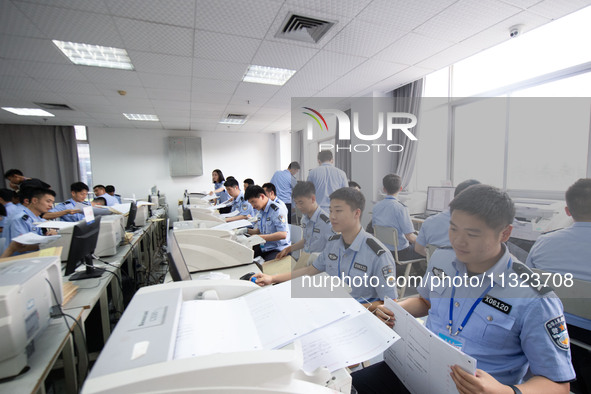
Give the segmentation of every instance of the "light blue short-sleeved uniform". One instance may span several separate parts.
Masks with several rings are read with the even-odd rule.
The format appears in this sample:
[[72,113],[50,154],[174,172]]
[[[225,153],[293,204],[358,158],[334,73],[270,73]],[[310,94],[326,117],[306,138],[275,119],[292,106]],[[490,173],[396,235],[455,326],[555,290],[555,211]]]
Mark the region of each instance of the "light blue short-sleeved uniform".
[[[372,222],[373,226],[380,225],[378,226],[392,227],[396,228],[398,232],[398,251],[406,249],[410,244],[404,235],[415,231],[407,208],[397,199],[394,196],[388,195],[381,201],[376,204],[372,211]],[[390,244],[385,244],[392,252],[394,249],[394,245]]]
[[119,202],[116,197],[110,195],[106,193],[105,194],[98,196],[96,196],[96,198],[101,197],[105,199],[107,204],[107,206],[112,206],[118,204],[119,204]]
[[452,245],[449,239],[449,229],[451,216],[449,208],[437,214],[429,217],[422,223],[416,242],[416,243],[422,246],[426,246],[430,244],[440,247],[448,247]]
[[[577,279],[591,282],[591,222],[576,222],[567,228],[542,235],[538,238],[529,253],[526,262],[529,267],[536,268],[545,271],[563,273],[561,274],[570,273]],[[565,314],[568,324],[583,328],[587,330],[591,330],[591,321],[580,317],[569,314]]]
[[[230,197],[226,190],[225,189],[220,192],[216,193],[215,193],[218,199],[219,199],[219,203],[223,203],[230,199]],[[220,182],[214,182],[214,190],[224,187],[224,184]]]
[[329,238],[335,234],[332,229],[332,227],[329,219],[325,212],[318,206],[316,210],[310,218],[306,215],[302,215],[301,226],[303,230],[304,246],[304,252],[311,253],[323,251]]
[[39,235],[43,234],[41,229],[36,227],[33,223],[42,222],[46,220],[38,216],[34,215],[32,211],[26,207],[23,207],[21,213],[12,217],[8,225],[5,229],[6,233],[6,246],[16,237],[22,234],[33,232]]
[[16,215],[21,212],[23,207],[22,204],[20,204],[16,205],[11,202],[8,202],[5,206],[5,208],[7,212],[7,218],[10,218]]
[[252,206],[249,202],[244,199],[244,194],[245,193],[241,192],[238,197],[235,198],[232,203],[232,207],[231,210],[233,211],[237,211],[240,213],[237,215],[251,216],[255,216],[254,210]]
[[[49,211],[52,212],[57,212],[72,209],[76,209],[77,203],[72,199],[70,199],[58,204]],[[83,211],[79,213],[67,214],[59,218],[61,221],[72,222],[76,222],[85,219]],[[89,202],[84,201],[80,203],[78,203],[86,206],[90,206]]]
[[282,201],[287,204],[291,204],[291,200],[292,190],[294,185],[297,181],[288,169],[276,171],[272,177],[270,182],[274,185],[277,191],[277,197]]
[[318,205],[326,212],[330,212],[330,199],[329,197],[332,192],[344,187],[348,187],[348,181],[345,172],[335,167],[329,163],[322,163],[319,167],[312,169],[309,173],[307,180],[313,183],[315,187],[315,194]]
[[273,201],[273,202],[286,208],[287,209],[285,202],[280,199],[280,198],[276,196],[276,197]]
[[[317,259],[312,263],[315,268],[326,273],[331,276],[346,277],[351,278],[351,296],[360,302],[364,303],[382,300],[387,296],[393,299],[397,299],[397,291],[395,286],[396,274],[392,254],[388,252],[384,245],[368,233],[361,229],[352,244],[347,249],[340,234],[330,237],[323,251]],[[377,286],[368,285],[372,277],[377,279]],[[366,276],[367,280],[355,280],[354,277],[362,277]],[[358,281],[360,285],[355,286]]]
[[[460,284],[456,287],[447,285],[430,287],[432,277],[451,277],[468,275],[465,265],[457,260],[453,249],[439,249],[432,256],[422,283],[417,289],[420,295],[431,303],[426,327],[437,335],[442,334],[462,344],[462,351],[477,360],[477,367],[492,375],[495,379],[504,384],[521,384],[529,368],[534,375],[543,376],[555,382],[566,382],[575,379],[575,373],[571,363],[569,340],[561,302],[549,288],[535,288],[525,281],[518,280],[512,281],[510,274],[516,279],[522,274],[531,274],[531,270],[511,256],[504,244],[504,254],[492,268],[483,274],[473,276],[474,282],[466,286]],[[450,309],[453,309],[451,332],[455,333],[460,325],[464,323],[464,329],[454,337],[447,327],[450,319]],[[479,287],[474,278],[483,278]],[[495,278],[491,289],[490,273]],[[504,286],[500,278],[503,274],[505,279]],[[473,314],[468,313],[474,305]]]
[[287,210],[284,205],[278,205],[269,199],[265,207],[260,213],[259,219],[257,223],[257,226],[261,234],[272,234],[278,232],[287,232],[287,237],[284,239],[276,241],[268,241],[261,245],[261,250],[264,252],[275,250],[282,250],[291,244],[290,239],[290,230],[287,221]]

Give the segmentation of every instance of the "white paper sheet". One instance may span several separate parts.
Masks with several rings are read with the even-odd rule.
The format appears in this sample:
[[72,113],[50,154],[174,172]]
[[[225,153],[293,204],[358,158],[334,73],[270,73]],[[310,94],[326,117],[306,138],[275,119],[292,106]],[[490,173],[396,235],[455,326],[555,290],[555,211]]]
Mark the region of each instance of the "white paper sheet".
[[241,211],[235,210],[228,213],[222,214],[220,214],[221,217],[226,218],[237,216],[240,212]]
[[38,222],[34,223],[35,227],[40,228],[45,228],[62,229],[75,226],[76,222],[74,222],[54,221],[50,221]]
[[46,244],[57,239],[61,237],[60,235],[43,236],[32,232],[30,232],[17,236],[11,240],[20,244],[27,245]]
[[248,221],[243,219],[235,221],[221,224],[212,227],[212,229],[227,230],[232,230],[244,227],[250,226],[252,224]]
[[204,196],[200,198],[203,200],[208,201],[216,199],[218,197],[214,194],[211,195],[207,194]]
[[384,352],[384,358],[386,362],[411,393],[424,393],[428,392],[447,393],[457,393],[456,387],[450,375],[452,365],[458,365],[470,373],[474,373],[476,369],[476,360],[472,357],[463,353],[454,347],[446,343],[440,338],[425,327],[395,302],[387,297],[385,301],[385,306],[395,313],[396,322],[394,330],[402,338]]

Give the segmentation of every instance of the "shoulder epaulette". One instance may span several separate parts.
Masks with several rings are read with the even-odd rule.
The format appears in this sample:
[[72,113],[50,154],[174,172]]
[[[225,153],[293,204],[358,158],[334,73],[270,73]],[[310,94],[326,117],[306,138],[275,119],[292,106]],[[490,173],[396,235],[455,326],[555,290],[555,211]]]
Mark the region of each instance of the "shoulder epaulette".
[[402,202],[399,200],[395,200],[398,201],[402,206],[406,207],[406,205]]
[[26,220],[30,219],[29,218],[28,214],[26,214],[22,216],[21,219],[26,221]]
[[521,274],[526,274],[528,279],[526,282],[530,285],[530,287],[540,294],[543,295],[548,293],[553,290],[548,286],[543,285],[540,280],[535,281],[534,277],[534,273],[529,267],[522,263],[518,262],[513,262],[512,268],[519,276],[521,279]]
[[335,234],[331,236],[331,238],[330,236],[328,240],[331,241],[336,240],[341,238],[341,234]]
[[273,203],[269,206],[275,211],[276,211],[280,208],[278,206]]
[[370,237],[368,238],[367,238],[366,242],[368,245],[377,256],[379,256],[386,252],[376,241],[376,240]]
[[328,217],[324,214],[320,214],[319,217],[322,220],[326,223],[329,223],[330,221]]

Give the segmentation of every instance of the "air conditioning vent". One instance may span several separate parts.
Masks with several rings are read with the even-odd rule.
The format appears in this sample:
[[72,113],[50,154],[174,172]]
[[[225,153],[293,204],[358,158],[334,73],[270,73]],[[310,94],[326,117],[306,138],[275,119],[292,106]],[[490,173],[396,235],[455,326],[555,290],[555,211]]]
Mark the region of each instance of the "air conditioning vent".
[[275,37],[303,42],[314,43],[318,43],[320,40],[336,22],[334,21],[328,21],[289,13]]
[[53,110],[72,110],[74,109],[65,104],[53,103],[36,103],[35,101],[35,104],[44,109]]

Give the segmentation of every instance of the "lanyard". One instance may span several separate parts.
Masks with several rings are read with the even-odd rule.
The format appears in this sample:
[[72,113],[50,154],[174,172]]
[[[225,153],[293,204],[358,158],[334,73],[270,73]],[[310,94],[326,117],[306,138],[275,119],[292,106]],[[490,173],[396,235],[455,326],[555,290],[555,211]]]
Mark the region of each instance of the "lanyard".
[[[475,309],[478,304],[482,301],[484,297],[492,287],[492,282],[485,290],[481,295],[473,304],[462,322],[455,333],[452,333],[453,319],[453,311],[455,291],[457,289],[452,285],[452,292],[450,300],[449,315],[449,323],[447,326],[450,335],[455,336],[462,332],[463,329],[467,323]],[[508,267],[511,265],[512,259],[510,258],[508,262]],[[460,272],[456,269],[456,277],[458,274]]]
[[[350,272],[354,263],[355,257],[356,259],[357,252],[358,251],[356,251],[353,256],[352,260],[351,261],[350,267],[348,271],[347,276],[350,276]],[[339,250],[338,266],[338,270],[339,274],[341,272],[340,263],[341,256],[341,252]]]

